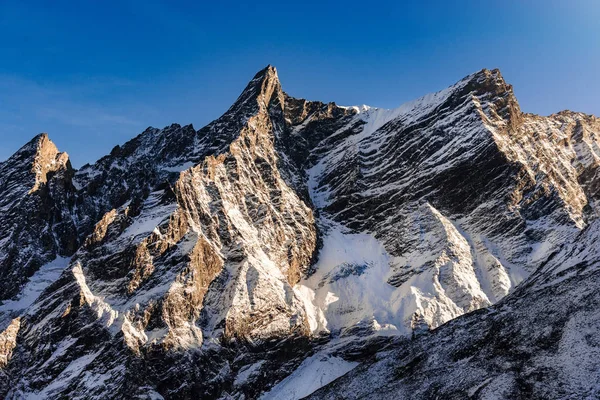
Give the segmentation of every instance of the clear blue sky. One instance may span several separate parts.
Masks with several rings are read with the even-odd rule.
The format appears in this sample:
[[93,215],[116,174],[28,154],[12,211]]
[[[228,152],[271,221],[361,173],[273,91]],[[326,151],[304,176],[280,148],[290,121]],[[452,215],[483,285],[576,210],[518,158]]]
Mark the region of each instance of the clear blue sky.
[[413,2],[391,1],[238,1],[22,1],[0,0],[0,161],[6,158],[38,132],[47,132],[60,149],[68,152],[76,167],[96,159],[150,126],[162,127],[174,122],[200,127],[223,114],[255,72],[270,63],[277,67],[285,91],[296,97],[335,102],[342,105],[365,104],[390,108],[429,92],[439,90],[482,68],[500,68],[508,82],[512,83],[523,110],[543,114],[569,109],[600,115],[600,1],[592,0],[417,1]]

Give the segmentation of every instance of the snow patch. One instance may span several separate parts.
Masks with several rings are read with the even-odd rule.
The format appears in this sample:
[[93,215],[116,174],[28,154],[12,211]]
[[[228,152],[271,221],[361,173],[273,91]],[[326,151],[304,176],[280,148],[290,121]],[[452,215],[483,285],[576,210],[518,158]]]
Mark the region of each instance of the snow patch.
[[356,362],[348,362],[341,358],[318,353],[302,361],[304,362],[290,375],[278,384],[271,390],[263,395],[260,399],[265,400],[277,399],[278,400],[295,400],[303,398],[347,373],[360,364]]
[[261,366],[266,362],[262,360],[255,363],[245,367],[239,371],[234,381],[234,385],[240,386],[247,382],[250,377],[260,371]]
[[163,167],[162,169],[163,171],[172,172],[181,172],[190,168],[194,166],[195,164],[196,163],[190,161],[185,163],[178,165],[170,167]]
[[165,191],[152,192],[144,203],[141,215],[135,219],[134,223],[125,230],[121,235],[121,237],[136,237],[143,234],[147,234],[154,231],[156,227],[169,218],[169,216],[176,210],[176,204],[171,204],[161,205],[161,198]]
[[7,301],[0,306],[0,313],[5,312],[22,312],[31,306],[46,288],[58,279],[63,271],[68,267],[71,257],[59,257],[41,267],[29,280],[16,299]]
[[329,222],[330,226],[324,238],[323,246],[315,267],[315,273],[295,286],[295,292],[305,305],[311,332],[332,331],[356,325],[361,322],[370,322],[375,321],[380,324],[397,324],[401,322],[396,317],[394,304],[396,300],[395,288],[387,283],[390,259],[382,244],[369,234],[353,234],[345,233],[340,225]]

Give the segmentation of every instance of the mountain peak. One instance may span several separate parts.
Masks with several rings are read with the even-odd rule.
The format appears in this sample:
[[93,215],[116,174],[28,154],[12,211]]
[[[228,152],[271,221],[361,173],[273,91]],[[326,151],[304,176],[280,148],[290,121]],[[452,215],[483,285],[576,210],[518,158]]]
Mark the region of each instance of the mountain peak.
[[490,70],[485,68],[465,78],[462,82],[468,82],[464,86],[465,93],[470,93],[480,99],[485,99],[489,104],[493,104],[494,112],[500,117],[508,122],[509,126],[516,128],[519,123],[522,113],[520,107],[513,90],[513,86],[506,82],[499,69],[492,69]]
[[46,133],[41,133],[35,137],[34,140],[37,140],[38,149],[41,151],[46,152],[52,152],[56,153],[58,152],[58,148],[56,146],[49,137],[50,136]]
[[21,153],[21,157],[25,157],[30,158],[31,170],[35,175],[35,184],[31,191],[35,191],[41,183],[47,182],[47,174],[61,169],[71,169],[68,154],[65,152],[60,152],[54,143],[50,139],[47,133],[41,133],[36,136],[27,144],[16,153]]
[[501,72],[498,68],[489,69],[487,68],[482,68],[482,69],[478,71],[471,74],[470,77],[494,77],[496,78],[503,79]]
[[267,65],[267,66],[258,72],[257,73],[255,76],[255,77],[262,76],[266,76],[268,75],[277,77],[277,69],[273,66],[270,64]]
[[263,88],[270,85],[280,85],[280,83],[276,68],[269,64],[267,66],[256,73],[253,78],[248,84],[246,88],[242,94],[246,92],[250,89],[257,88]]
[[31,165],[35,162],[36,157],[41,153],[46,154],[52,153],[57,154],[58,150],[54,144],[49,138],[47,133],[41,133],[35,136],[12,155],[5,161],[5,165],[15,165],[25,163]]
[[509,93],[513,96],[513,87],[506,82],[499,69],[487,69],[485,68],[471,75],[467,78],[475,85],[487,91],[498,94],[503,93]]
[[283,94],[277,72],[276,68],[269,64],[268,66],[257,72],[251,81],[247,85],[234,104],[230,108],[226,114],[237,113],[241,111],[245,114],[255,113],[260,110],[265,110],[273,99],[278,98],[283,105]]

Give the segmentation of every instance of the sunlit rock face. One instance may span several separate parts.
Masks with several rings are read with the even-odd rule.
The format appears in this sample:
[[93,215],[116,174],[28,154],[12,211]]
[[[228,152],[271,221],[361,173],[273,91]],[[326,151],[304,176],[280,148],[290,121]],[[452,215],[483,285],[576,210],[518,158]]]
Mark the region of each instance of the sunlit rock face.
[[[389,110],[361,106],[349,107],[294,98],[283,92],[274,67],[259,71],[225,115],[200,130],[175,124],[163,129],[150,128],[96,162],[75,171],[46,135],[38,136],[0,166],[0,260],[0,358],[0,397],[151,398],[297,398],[308,395],[353,397],[336,383],[343,374],[387,383],[401,391],[415,388],[394,383],[430,364],[419,362],[399,375],[382,374],[372,355],[383,350],[382,362],[393,363],[387,351],[410,364],[408,355],[441,354],[449,360],[463,347],[487,331],[485,343],[520,335],[533,349],[542,345],[515,316],[535,327],[536,315],[557,291],[563,274],[568,276],[567,290],[574,290],[584,273],[595,277],[598,204],[600,193],[600,122],[596,117],[567,111],[547,117],[522,113],[511,88],[497,70],[482,70],[441,91]],[[490,314],[494,323],[521,326],[520,330],[497,330],[476,318]],[[512,374],[489,382],[518,391],[510,382],[530,378]],[[572,324],[564,314],[573,308],[556,307],[557,323]],[[451,380],[439,380],[440,393],[455,395]],[[489,365],[502,362],[504,355],[488,348]],[[559,366],[562,353],[544,348]],[[581,289],[592,296],[595,279]],[[472,373],[469,378],[474,388],[480,376]],[[425,399],[434,392],[414,390]]]

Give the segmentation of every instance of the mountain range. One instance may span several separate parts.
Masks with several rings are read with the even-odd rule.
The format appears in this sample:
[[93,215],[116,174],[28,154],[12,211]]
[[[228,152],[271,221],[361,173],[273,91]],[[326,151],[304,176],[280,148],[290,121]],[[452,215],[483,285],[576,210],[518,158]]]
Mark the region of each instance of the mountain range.
[[595,399],[600,393],[600,118],[567,110],[545,117],[522,112],[511,87],[497,70],[481,70],[446,88],[390,110],[365,106],[348,107],[291,97],[283,90],[274,66],[259,71],[224,115],[197,131],[192,125],[149,128],[96,162],[76,169],[45,133],[37,136],[0,165],[0,398],[13,399],[300,399],[414,398],[419,399]]

